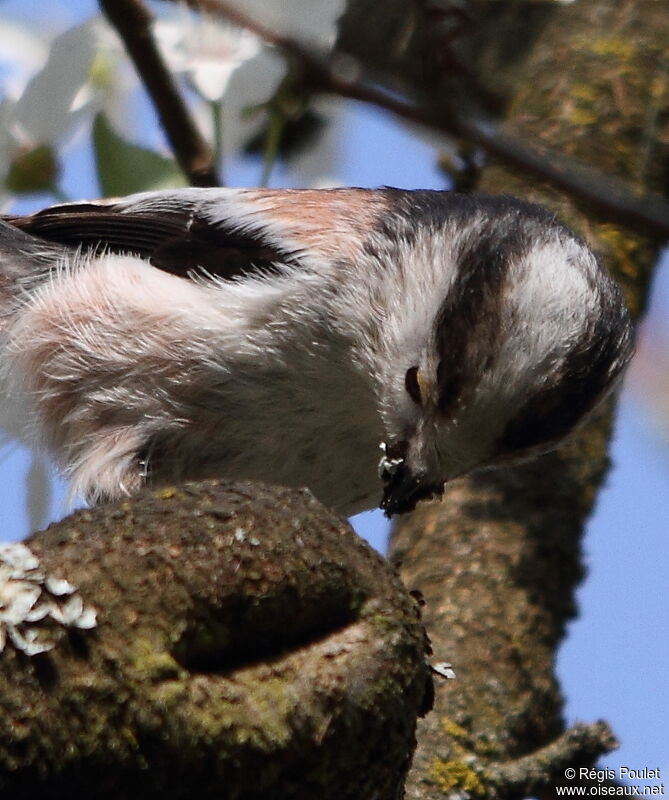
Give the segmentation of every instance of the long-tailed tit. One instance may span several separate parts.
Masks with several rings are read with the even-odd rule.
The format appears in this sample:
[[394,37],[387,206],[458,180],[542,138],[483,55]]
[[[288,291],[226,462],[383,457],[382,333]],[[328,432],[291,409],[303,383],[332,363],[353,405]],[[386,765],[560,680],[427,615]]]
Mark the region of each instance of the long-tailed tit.
[[0,320],[5,377],[30,405],[42,438],[72,481],[73,491],[95,501],[116,498],[143,485],[219,476],[309,487],[326,504],[347,515],[379,504],[390,514],[413,509],[419,499],[440,495],[444,482],[476,468],[550,449],[574,429],[612,387],[631,354],[631,327],[619,290],[586,246],[542,208],[506,197],[466,196],[448,192],[350,189],[311,191],[220,189],[188,189],[141,194],[114,200],[63,205],[0,222]]

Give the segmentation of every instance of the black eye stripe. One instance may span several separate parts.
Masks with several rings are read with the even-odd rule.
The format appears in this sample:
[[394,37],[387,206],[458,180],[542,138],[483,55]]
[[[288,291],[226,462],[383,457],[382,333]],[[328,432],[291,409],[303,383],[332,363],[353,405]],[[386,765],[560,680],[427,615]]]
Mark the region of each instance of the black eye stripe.
[[[456,365],[449,364],[443,361],[438,364],[437,379],[440,393],[438,407],[443,416],[448,416],[453,414],[467,384],[467,376],[464,371]],[[446,371],[450,368],[450,372]]]
[[406,390],[413,401],[420,405],[423,400],[420,385],[418,379],[419,368],[416,365],[408,369],[405,374],[405,386]]
[[557,442],[571,432],[601,400],[614,383],[615,377],[622,369],[627,359],[617,357],[618,353],[630,353],[631,331],[624,312],[620,312],[617,320],[613,315],[598,321],[592,328],[589,338],[567,355],[559,372],[547,380],[543,388],[535,392],[507,425],[498,442],[499,452],[508,453],[529,450],[547,443]]

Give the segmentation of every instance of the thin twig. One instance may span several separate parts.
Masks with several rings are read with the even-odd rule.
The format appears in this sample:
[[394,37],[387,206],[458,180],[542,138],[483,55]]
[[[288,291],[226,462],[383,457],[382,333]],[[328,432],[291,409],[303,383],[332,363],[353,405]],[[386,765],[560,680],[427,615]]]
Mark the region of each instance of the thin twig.
[[100,0],[100,6],[109,21],[118,32],[153,103],[176,159],[191,184],[195,186],[220,186],[211,149],[198,130],[156,45],[151,29],[152,18],[141,0]]
[[479,118],[459,116],[449,110],[448,116],[443,112],[390,95],[380,88],[346,77],[337,67],[337,61],[330,63],[292,39],[269,29],[225,0],[189,0],[190,6],[221,16],[254,33],[265,42],[279,49],[300,65],[306,83],[315,91],[353,99],[381,108],[401,118],[454,137],[465,138],[508,165],[536,176],[576,199],[585,202],[598,214],[610,221],[634,229],[663,241],[669,239],[669,204],[661,196],[651,193],[639,198],[630,192],[625,183],[606,174],[549,150],[540,150],[505,132],[494,122]]

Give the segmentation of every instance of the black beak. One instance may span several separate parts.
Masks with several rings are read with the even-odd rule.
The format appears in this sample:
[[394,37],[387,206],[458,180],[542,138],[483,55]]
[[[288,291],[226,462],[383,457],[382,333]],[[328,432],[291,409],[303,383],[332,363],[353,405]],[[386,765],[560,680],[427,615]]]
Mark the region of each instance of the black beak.
[[402,463],[397,465],[393,471],[384,475],[384,493],[380,506],[387,517],[397,514],[413,511],[420,500],[440,497],[445,489],[443,483],[436,485],[427,481],[425,476],[415,475]]

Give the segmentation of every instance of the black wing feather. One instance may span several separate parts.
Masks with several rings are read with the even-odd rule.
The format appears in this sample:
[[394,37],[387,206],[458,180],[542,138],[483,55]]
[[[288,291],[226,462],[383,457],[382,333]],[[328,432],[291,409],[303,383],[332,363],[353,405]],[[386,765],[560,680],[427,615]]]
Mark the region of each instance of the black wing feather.
[[8,222],[35,237],[67,246],[99,251],[134,254],[149,260],[154,267],[181,277],[190,278],[202,273],[226,279],[259,271],[277,271],[277,265],[290,259],[290,255],[269,244],[256,234],[241,233],[225,227],[224,223],[215,226],[201,217],[191,208],[180,211],[167,210],[134,212],[123,206],[83,203],[51,207],[30,216],[6,217]]

